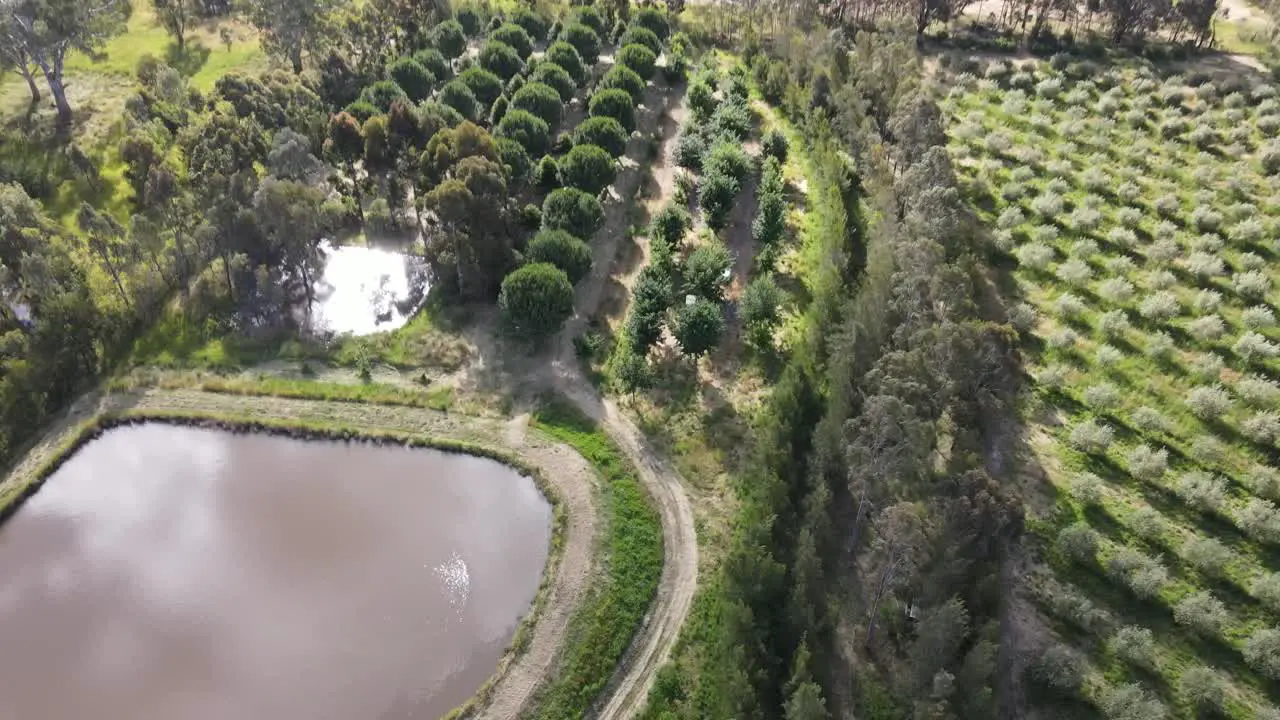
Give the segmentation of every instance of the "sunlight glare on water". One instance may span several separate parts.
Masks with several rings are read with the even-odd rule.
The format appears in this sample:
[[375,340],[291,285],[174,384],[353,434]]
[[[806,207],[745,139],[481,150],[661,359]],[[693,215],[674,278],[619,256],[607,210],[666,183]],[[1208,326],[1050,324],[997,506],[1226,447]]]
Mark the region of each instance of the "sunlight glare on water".
[[406,253],[359,246],[334,246],[326,241],[320,245],[326,261],[322,277],[315,285],[315,302],[312,308],[312,329],[316,332],[349,333],[355,335],[364,335],[397,329],[405,324],[413,310],[406,306],[410,298],[410,283]]

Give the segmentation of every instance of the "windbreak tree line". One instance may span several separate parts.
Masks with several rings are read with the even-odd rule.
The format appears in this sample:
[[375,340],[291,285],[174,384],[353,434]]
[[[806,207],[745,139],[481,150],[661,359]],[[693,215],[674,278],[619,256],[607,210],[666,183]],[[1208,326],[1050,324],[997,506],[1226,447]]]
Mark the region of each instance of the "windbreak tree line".
[[[728,554],[698,599],[675,664],[657,680],[646,718],[996,717],[1006,680],[996,671],[1000,598],[996,581],[1007,548],[1020,534],[1022,509],[1003,485],[1005,469],[987,460],[1008,452],[1018,358],[1006,329],[978,313],[975,268],[983,251],[955,183],[936,106],[917,86],[913,36],[863,33],[854,40],[840,39],[817,54],[780,58],[789,71],[781,93],[783,114],[810,143],[809,228],[826,261],[807,282],[814,294],[804,309],[802,337],[755,423],[745,473],[735,484],[742,505]],[[753,231],[766,249],[787,224],[778,222],[774,161],[792,152],[781,138],[769,138]],[[731,175],[732,158],[714,151],[691,127],[680,143],[681,165]],[[736,117],[713,118],[719,104],[713,87],[690,83],[690,104],[705,122],[733,133]],[[774,291],[763,281],[742,302],[767,319]],[[935,451],[944,440],[950,449],[941,462]]]

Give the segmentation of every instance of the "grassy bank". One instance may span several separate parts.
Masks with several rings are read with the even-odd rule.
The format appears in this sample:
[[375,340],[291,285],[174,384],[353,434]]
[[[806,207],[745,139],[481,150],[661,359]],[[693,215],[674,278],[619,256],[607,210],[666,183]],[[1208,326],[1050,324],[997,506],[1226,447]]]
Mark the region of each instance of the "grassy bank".
[[650,505],[633,468],[601,428],[563,401],[546,401],[534,417],[535,427],[553,438],[574,448],[596,468],[603,480],[603,495],[607,527],[605,538],[607,573],[574,619],[559,672],[540,697],[536,717],[551,720],[584,716],[613,674],[650,605],[660,580],[663,558],[662,535],[658,514]]
[[350,403],[361,403],[423,408],[446,411],[454,405],[454,392],[452,386],[420,390],[402,386],[373,382],[349,384],[266,376],[256,377],[238,377],[208,376],[197,374],[173,374],[150,378],[134,376],[119,378],[108,383],[109,390],[129,390],[141,385],[154,386],[166,389],[194,389],[221,394],[247,396],[263,396]]

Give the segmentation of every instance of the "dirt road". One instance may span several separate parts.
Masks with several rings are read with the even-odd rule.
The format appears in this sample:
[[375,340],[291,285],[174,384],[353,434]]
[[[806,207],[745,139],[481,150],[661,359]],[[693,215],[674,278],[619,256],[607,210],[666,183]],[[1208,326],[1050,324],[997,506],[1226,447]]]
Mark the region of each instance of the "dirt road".
[[[691,505],[678,472],[648,442],[639,429],[609,400],[600,396],[580,371],[572,340],[583,331],[605,297],[610,283],[635,268],[614,268],[614,261],[625,243],[633,242],[628,232],[627,199],[635,197],[646,181],[647,164],[642,155],[645,146],[636,138],[629,144],[625,169],[612,191],[614,199],[607,209],[605,225],[593,240],[595,260],[591,274],[580,282],[575,303],[575,313],[552,345],[556,352],[546,380],[604,428],[635,465],[660,514],[663,531],[664,563],[658,591],[643,625],[637,631],[628,650],[590,716],[602,720],[620,720],[633,717],[642,708],[659,669],[670,656],[692,604],[697,585],[698,545]],[[679,123],[659,121],[664,109],[671,117],[684,117],[681,88],[650,88],[637,126],[660,129],[658,158],[672,158]],[[648,198],[648,207],[659,207],[669,199],[674,186],[674,173],[667,173],[667,178],[656,178],[656,197]]]

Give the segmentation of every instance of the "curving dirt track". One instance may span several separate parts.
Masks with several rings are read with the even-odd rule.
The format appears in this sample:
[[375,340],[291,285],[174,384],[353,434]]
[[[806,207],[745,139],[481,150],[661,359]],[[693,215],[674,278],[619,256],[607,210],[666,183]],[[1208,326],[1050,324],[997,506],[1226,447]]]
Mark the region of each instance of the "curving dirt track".
[[[614,261],[625,243],[633,242],[627,231],[628,218],[624,198],[636,198],[645,181],[645,174],[634,167],[625,170],[612,190],[617,198],[607,206],[605,225],[594,237],[595,257],[591,273],[578,284],[574,314],[552,344],[555,354],[550,366],[533,378],[534,383],[548,383],[598,423],[630,458],[659,513],[663,531],[664,562],[659,587],[651,608],[605,690],[596,702],[590,715],[598,720],[621,720],[635,716],[644,705],[659,668],[668,660],[690,610],[697,586],[698,546],[693,512],[681,478],[672,465],[650,445],[638,428],[609,400],[600,396],[580,371],[572,339],[585,330],[592,314],[598,311],[610,283],[616,281]],[[679,124],[659,121],[664,113],[683,118],[682,88],[650,88],[641,109],[639,127],[659,128],[659,158],[672,158]],[[648,206],[659,207],[669,199],[674,187],[674,173],[667,173],[667,178],[656,178],[657,197],[649,199]],[[630,144],[627,155],[637,167],[643,148],[637,137]]]

